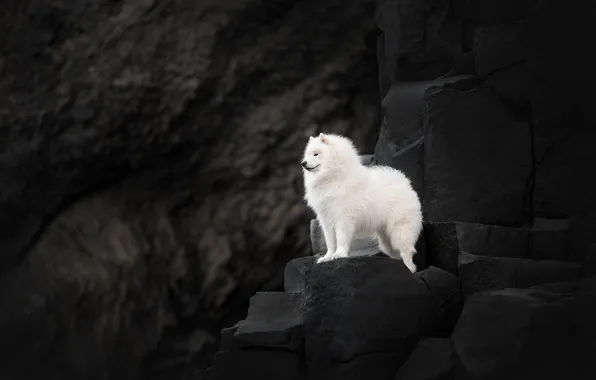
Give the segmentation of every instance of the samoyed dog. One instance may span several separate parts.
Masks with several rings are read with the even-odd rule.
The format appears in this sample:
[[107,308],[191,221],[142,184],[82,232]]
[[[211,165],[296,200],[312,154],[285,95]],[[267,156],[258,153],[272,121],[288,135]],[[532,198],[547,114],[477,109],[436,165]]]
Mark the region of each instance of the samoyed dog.
[[318,263],[340,258],[347,257],[353,240],[357,237],[377,237],[381,251],[391,257],[402,260],[411,272],[417,271],[412,257],[416,253],[415,246],[422,229],[422,214],[420,201],[408,178],[401,171],[385,166],[366,166],[361,162],[359,154],[351,140],[343,136],[322,133],[317,137],[311,136],[306,147],[302,163],[305,187],[305,201],[315,213],[322,227],[327,248],[326,254],[318,259]]

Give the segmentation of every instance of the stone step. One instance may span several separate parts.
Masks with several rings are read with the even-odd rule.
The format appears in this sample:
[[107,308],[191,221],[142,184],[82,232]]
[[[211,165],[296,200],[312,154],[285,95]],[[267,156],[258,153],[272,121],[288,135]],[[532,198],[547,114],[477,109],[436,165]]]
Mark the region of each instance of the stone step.
[[567,220],[536,219],[532,227],[528,228],[516,228],[501,226],[462,222],[435,222],[425,223],[426,248],[427,264],[436,266],[455,274],[458,274],[458,257],[460,252],[492,257],[500,257],[570,261],[579,255],[571,255],[570,233]]
[[459,276],[462,282],[464,297],[468,297],[476,292],[496,289],[513,288],[524,288],[547,283],[573,280],[581,278],[583,274],[582,265],[578,263],[566,262],[551,260],[539,260],[503,257],[494,257],[475,255],[464,252],[460,252],[458,262],[458,268]]
[[470,253],[488,256],[509,257],[540,259],[565,260],[569,259],[569,229],[567,219],[557,220],[537,219],[531,228],[518,228],[470,223],[457,222],[457,235],[461,250]]
[[291,351],[297,351],[303,343],[303,319],[301,307],[302,299],[301,294],[295,293],[271,292],[259,292],[251,297],[247,317],[236,325],[231,342],[233,347],[257,347],[282,348]]

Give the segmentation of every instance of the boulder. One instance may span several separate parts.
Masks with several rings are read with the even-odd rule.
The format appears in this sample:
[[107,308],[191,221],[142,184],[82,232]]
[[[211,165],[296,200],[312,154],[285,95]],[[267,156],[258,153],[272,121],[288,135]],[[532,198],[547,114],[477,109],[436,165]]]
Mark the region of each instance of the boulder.
[[391,355],[393,364],[398,366],[404,361],[419,339],[423,337],[436,335],[441,330],[441,323],[433,297],[425,283],[412,274],[401,261],[376,256],[340,259],[315,265],[310,257],[293,260],[288,264],[285,272],[286,290],[301,291],[304,297],[304,319],[306,360],[310,370],[317,374],[326,374],[341,363],[346,363],[368,355],[381,353]]
[[574,280],[580,278],[583,274],[582,266],[578,263],[565,262],[550,260],[537,260],[513,258],[480,256],[461,252],[459,256],[458,272],[462,282],[464,297],[468,297],[472,294],[480,291],[513,287],[521,288],[553,282]]
[[450,339],[440,338],[428,338],[420,341],[404,365],[400,368],[393,380],[449,380],[453,379],[453,365],[452,361],[453,349]]
[[452,337],[455,355],[455,379],[494,380],[561,379],[565,378],[588,380],[596,377],[593,359],[596,354],[596,277],[590,277],[580,281],[545,285],[524,289],[506,289],[477,293],[467,299],[461,316]]

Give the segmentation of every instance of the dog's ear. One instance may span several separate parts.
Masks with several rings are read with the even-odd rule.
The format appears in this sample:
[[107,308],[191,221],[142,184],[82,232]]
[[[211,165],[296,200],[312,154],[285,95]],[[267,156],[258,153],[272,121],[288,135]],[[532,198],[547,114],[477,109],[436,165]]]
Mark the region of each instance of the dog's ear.
[[320,133],[319,136],[320,141],[324,143],[328,143],[329,141],[326,135],[322,133]]

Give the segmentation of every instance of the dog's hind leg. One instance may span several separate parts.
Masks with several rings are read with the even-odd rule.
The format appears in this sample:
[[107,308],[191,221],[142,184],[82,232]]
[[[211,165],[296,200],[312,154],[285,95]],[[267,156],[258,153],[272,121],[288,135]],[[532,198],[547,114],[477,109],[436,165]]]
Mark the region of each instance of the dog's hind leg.
[[393,257],[394,257],[394,253],[392,252],[391,243],[388,235],[384,230],[377,232],[377,239],[380,251],[388,256]]
[[[404,263],[413,274],[417,269],[413,261],[413,256],[416,254],[415,245],[420,234],[421,230],[421,226],[414,222],[408,221],[401,221],[403,222],[394,224],[387,233],[389,237],[391,247],[394,251],[398,251]],[[395,252],[391,255],[395,258]]]

